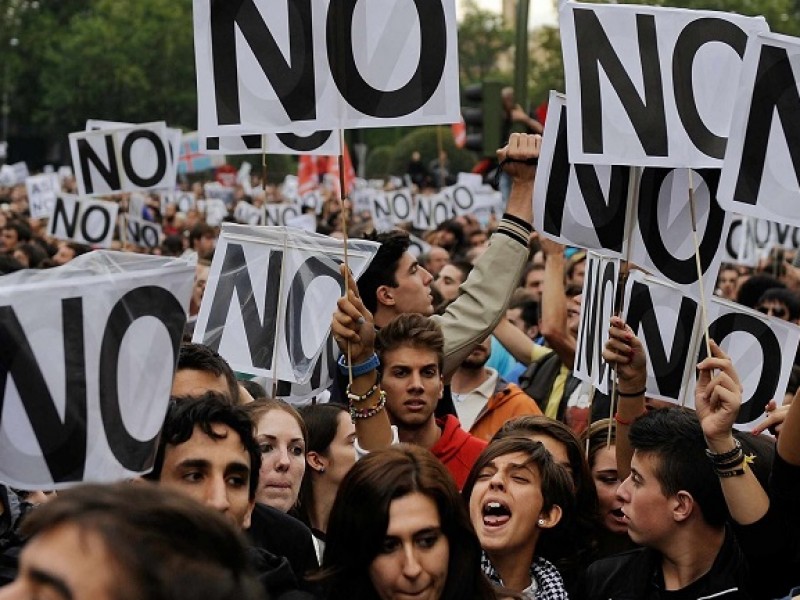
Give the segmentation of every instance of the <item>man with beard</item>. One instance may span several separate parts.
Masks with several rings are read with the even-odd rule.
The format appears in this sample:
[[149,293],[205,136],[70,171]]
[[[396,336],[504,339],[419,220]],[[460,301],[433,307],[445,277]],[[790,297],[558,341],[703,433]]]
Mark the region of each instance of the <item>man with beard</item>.
[[458,418],[463,428],[467,429],[472,435],[489,441],[508,419],[524,415],[539,415],[541,411],[535,401],[518,386],[503,379],[495,369],[485,366],[491,354],[491,339],[487,336],[462,363],[451,378],[451,391]]

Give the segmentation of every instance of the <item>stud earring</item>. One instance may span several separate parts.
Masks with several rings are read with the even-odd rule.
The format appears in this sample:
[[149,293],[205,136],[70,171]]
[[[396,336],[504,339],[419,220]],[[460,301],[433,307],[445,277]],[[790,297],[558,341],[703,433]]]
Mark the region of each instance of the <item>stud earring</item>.
[[321,467],[318,469],[318,473],[323,474],[325,473],[325,467]]
[[544,526],[545,522],[544,519],[539,519],[538,521],[538,525],[540,526]]

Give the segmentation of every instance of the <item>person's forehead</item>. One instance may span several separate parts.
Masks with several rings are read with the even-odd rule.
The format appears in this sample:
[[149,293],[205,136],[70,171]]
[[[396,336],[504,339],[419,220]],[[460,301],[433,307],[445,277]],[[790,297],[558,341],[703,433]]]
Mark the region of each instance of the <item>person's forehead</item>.
[[407,275],[414,264],[417,264],[417,260],[410,252],[406,251],[402,256],[398,262],[398,265],[396,271],[396,275]]
[[195,397],[200,396],[209,391],[215,391],[230,397],[230,391],[227,380],[224,375],[216,375],[208,371],[193,369],[178,369],[175,374],[171,391],[171,395],[176,396],[184,396]]
[[439,273],[440,277],[449,277],[461,281],[462,279],[462,274],[461,270],[454,266],[450,264],[446,264]]
[[384,352],[383,361],[384,368],[389,368],[400,365],[416,367],[425,366],[432,364],[438,364],[438,358],[435,351],[425,348],[412,347],[411,345],[403,345],[394,349]]
[[226,425],[218,423],[213,423],[211,428],[217,438],[209,437],[198,425],[194,427],[191,437],[183,443],[173,445],[168,443],[165,450],[165,463],[179,464],[191,461],[202,461],[218,467],[228,468],[232,466],[246,466],[249,470],[250,458],[238,433]]

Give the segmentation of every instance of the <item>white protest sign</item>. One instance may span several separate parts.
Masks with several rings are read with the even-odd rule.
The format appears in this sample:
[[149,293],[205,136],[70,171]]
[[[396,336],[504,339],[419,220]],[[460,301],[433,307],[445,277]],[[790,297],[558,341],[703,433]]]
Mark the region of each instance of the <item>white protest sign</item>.
[[[700,296],[694,244],[692,212],[689,197],[689,169],[644,168],[639,179],[635,226],[632,231],[630,257],[631,262],[680,286],[685,293],[696,297]],[[708,297],[713,293],[722,256],[724,239],[730,226],[731,215],[719,207],[715,196],[720,171],[715,169],[698,169],[691,172],[699,252],[705,292]]]
[[43,218],[52,214],[56,199],[60,191],[60,182],[57,174],[51,173],[30,177],[25,180],[29,205],[29,209],[31,218]]
[[409,235],[410,245],[408,250],[415,258],[419,258],[420,255],[426,254],[430,252],[432,246],[419,237],[413,235]]
[[733,104],[720,99],[735,98],[739,89],[742,61],[748,36],[769,31],[765,20],[726,12],[701,11],[633,5],[562,2],[559,13],[569,120],[569,154],[571,163],[673,167],[721,168],[733,114]]
[[275,390],[274,396],[294,405],[304,405],[310,403],[313,399],[317,402],[327,402],[325,395],[329,396],[328,389],[333,384],[338,369],[337,362],[340,352],[337,345],[330,335],[328,339],[324,344],[322,351],[314,367],[312,375],[309,381],[303,384],[278,381],[276,386],[272,380],[267,379],[265,387],[270,393]]
[[454,215],[451,208],[452,204],[450,200],[443,194],[437,194],[435,195],[417,195],[413,223],[414,228],[420,230],[434,230],[442,223],[451,219]]
[[[736,428],[747,431],[765,418],[764,408],[772,398],[781,403],[791,372],[800,338],[800,328],[796,325],[774,317],[767,316],[738,304],[714,296],[708,304],[709,335],[731,359],[742,386],[742,403],[736,421]],[[697,363],[706,356],[705,345],[699,335],[695,353]],[[691,377],[687,389],[687,405],[693,406],[695,378]]]
[[29,171],[26,162],[19,162],[11,165],[6,164],[0,167],[0,186],[10,187],[24,183],[29,176]]
[[233,187],[225,186],[217,182],[209,182],[204,184],[204,194],[207,200],[220,200],[229,206],[233,205],[235,193],[235,189]]
[[625,291],[623,318],[643,344],[647,361],[647,374],[646,393],[648,397],[680,404],[689,377],[693,377],[694,364],[691,359],[696,345],[695,333],[699,328],[700,319],[697,301],[683,295],[677,287],[645,275],[640,271],[632,271],[628,278]]
[[719,197],[721,205],[727,210],[759,218],[800,226],[800,143],[797,133],[800,129],[800,93],[797,88],[800,69],[800,39],[770,34],[750,37],[746,51],[742,79],[734,95],[736,119],[732,125],[720,183]]
[[475,189],[480,188],[483,184],[483,179],[481,174],[477,173],[473,173],[459,172],[457,176],[457,184],[463,185],[468,188]]
[[543,236],[563,244],[584,248],[596,249],[609,256],[625,257],[627,252],[627,225],[632,216],[628,209],[634,206],[629,200],[634,170],[628,167],[601,165],[572,165],[568,158],[567,102],[564,95],[551,92],[548,107],[548,113],[534,187],[533,201],[534,227]]
[[299,229],[310,232],[316,232],[317,228],[317,220],[314,214],[307,213],[301,215],[289,218],[286,218],[287,214],[284,214],[285,224],[288,227]]
[[[269,204],[265,205],[265,220],[263,224],[273,226],[290,226],[289,221],[297,218],[302,215],[302,207],[296,203],[291,203],[287,204]],[[311,217],[316,224],[316,215],[310,214]]]
[[406,188],[387,192],[375,192],[371,198],[370,211],[373,225],[378,232],[390,231],[398,224],[412,220],[414,216],[414,209],[417,198],[412,197],[410,189]]
[[163,213],[167,204],[176,204],[178,212],[185,213],[196,206],[196,196],[193,192],[183,191],[178,191],[174,192],[161,194],[161,209]]
[[231,154],[235,155],[258,154],[280,154],[297,155],[301,154],[320,155],[338,155],[340,148],[338,132],[329,131],[309,132],[306,136],[299,133],[271,133],[229,136],[217,136],[203,137],[201,151],[206,154]]
[[[233,370],[294,383],[308,383],[329,332],[330,318],[343,291],[339,268],[344,256],[342,242],[325,236],[279,227],[255,227],[225,223],[217,245],[193,340],[211,346],[229,361]],[[350,240],[348,244],[348,262],[356,278],[365,270],[380,245],[373,242]]]
[[234,209],[234,217],[238,223],[254,225],[260,225],[264,224],[264,208],[257,207],[244,200],[240,200]]
[[228,215],[229,213],[228,209],[224,201],[220,199],[197,200],[197,208],[204,216],[206,223],[212,226],[219,226]]
[[175,365],[193,285],[194,267],[184,261],[132,254],[93,252],[72,260],[68,266],[44,271],[27,271],[0,277],[0,380],[4,383],[0,391],[0,481],[26,490],[59,489],[80,481],[116,481],[141,475],[152,467],[160,429],[166,413]]
[[[731,225],[722,250],[722,262],[754,267],[758,265],[759,259],[770,239],[769,222],[738,215],[732,218]],[[767,226],[766,235],[762,238],[759,230],[761,225]],[[763,240],[761,244],[758,243]]]
[[112,242],[116,225],[118,209],[117,203],[77,197],[65,194],[57,198],[48,223],[48,235],[59,239],[78,242],[96,247],[109,248]]
[[333,2],[326,0],[302,5],[262,0],[246,0],[232,4],[194,0],[194,33],[197,74],[199,131],[206,136],[296,131],[299,125],[303,131],[415,125],[456,122],[460,119],[455,0],[431,0],[427,1],[385,0],[379,3]]
[[140,247],[151,250],[159,246],[162,238],[162,229],[160,225],[141,218],[135,217],[129,215],[123,219],[126,227],[126,241]]
[[156,189],[173,189],[175,182],[174,162],[171,158],[170,135],[163,121],[105,130],[76,132],[69,135],[70,147],[79,195],[106,195],[121,192]]
[[[182,136],[182,131],[178,128],[166,128],[169,145],[169,151],[168,155],[169,169],[166,178],[168,182],[171,182],[170,189],[173,187],[176,180],[178,163],[181,148]],[[92,119],[86,121],[86,131],[94,131],[120,129],[125,129],[137,126],[133,123]]]
[[619,259],[605,257],[593,252],[588,252],[581,307],[581,319],[576,344],[575,363],[573,373],[578,379],[590,383],[603,394],[610,394],[613,374],[612,369],[602,358],[602,351],[609,337],[609,320],[615,313],[616,293],[619,279],[620,265]]

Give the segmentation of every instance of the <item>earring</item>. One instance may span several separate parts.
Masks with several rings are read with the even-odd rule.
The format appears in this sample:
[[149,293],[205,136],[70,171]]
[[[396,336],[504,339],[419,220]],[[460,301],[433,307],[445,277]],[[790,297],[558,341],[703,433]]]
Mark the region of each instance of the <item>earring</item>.
[[323,474],[325,473],[325,467],[323,466],[318,469],[318,473]]
[[545,523],[544,519],[539,519],[538,521],[538,525],[540,526],[544,526],[545,524]]

